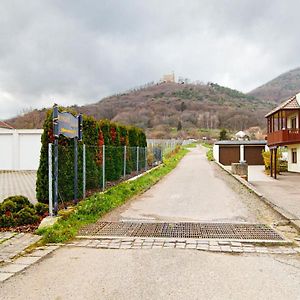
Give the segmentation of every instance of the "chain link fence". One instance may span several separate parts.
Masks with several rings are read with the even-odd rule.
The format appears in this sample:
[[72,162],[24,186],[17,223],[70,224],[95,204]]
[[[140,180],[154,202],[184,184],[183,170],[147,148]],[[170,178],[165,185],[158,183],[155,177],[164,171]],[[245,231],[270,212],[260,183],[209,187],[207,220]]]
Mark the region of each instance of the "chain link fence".
[[[163,151],[159,146],[147,147],[108,146],[97,146],[85,145],[79,142],[78,147],[77,171],[78,175],[77,186],[78,187],[77,194],[78,198],[81,199],[96,192],[104,190],[120,182],[140,174],[162,163],[163,157]],[[74,145],[58,145],[58,201],[62,203],[70,201],[74,199],[75,192],[75,156]],[[49,144],[49,198],[52,198],[54,184],[53,180],[54,176],[54,144]]]

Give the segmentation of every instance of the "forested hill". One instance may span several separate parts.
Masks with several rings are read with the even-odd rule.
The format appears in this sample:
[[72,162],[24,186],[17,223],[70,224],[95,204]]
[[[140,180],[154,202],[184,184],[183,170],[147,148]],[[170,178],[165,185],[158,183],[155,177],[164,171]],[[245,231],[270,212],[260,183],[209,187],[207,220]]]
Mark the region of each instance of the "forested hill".
[[[265,113],[274,107],[274,103],[266,102],[232,89],[220,86],[212,83],[206,84],[190,84],[168,83],[160,83],[133,90],[106,98],[96,103],[79,107],[80,106],[72,106],[76,111],[91,115],[98,119],[104,118],[125,124],[132,124],[143,128],[147,130],[148,136],[155,137],[175,137],[184,131],[187,132],[195,132],[201,128],[212,129],[224,128],[231,129],[236,131],[255,126],[265,127]],[[46,113],[46,109],[42,110],[36,110],[21,116],[6,121],[17,128],[37,128],[41,127]]]
[[295,69],[287,72],[280,75],[274,79],[250,92],[249,94],[255,97],[264,101],[273,101],[278,103],[282,102],[288,98],[300,92],[300,67]]

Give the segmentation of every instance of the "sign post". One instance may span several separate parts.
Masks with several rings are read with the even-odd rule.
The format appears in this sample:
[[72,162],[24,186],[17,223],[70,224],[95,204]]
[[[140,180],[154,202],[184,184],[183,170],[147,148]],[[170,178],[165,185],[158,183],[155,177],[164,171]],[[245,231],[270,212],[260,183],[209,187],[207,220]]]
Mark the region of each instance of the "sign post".
[[54,141],[54,187],[54,214],[56,217],[58,210],[58,139],[59,135],[58,120],[58,106],[55,104],[53,108],[53,128],[55,140]]
[[48,171],[49,189],[48,195],[49,199],[49,216],[52,216],[53,214],[53,190],[52,173],[52,145],[50,142],[48,145]]
[[78,193],[78,137],[74,137],[74,203],[77,204],[78,200],[77,191]]
[[60,134],[68,138],[74,138],[74,199],[75,205],[78,201],[78,140],[82,140],[82,128],[83,130],[82,121],[82,115],[80,114],[76,117],[68,112],[59,112],[57,104],[55,104],[53,108],[53,130],[55,139],[54,142],[54,215],[57,215],[58,209],[58,141]]

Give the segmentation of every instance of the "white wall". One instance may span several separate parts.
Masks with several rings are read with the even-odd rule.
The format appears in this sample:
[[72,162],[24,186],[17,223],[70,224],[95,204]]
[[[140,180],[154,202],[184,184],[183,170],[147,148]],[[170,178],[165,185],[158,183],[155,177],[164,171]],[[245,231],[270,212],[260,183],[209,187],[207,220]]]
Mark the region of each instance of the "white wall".
[[219,162],[219,145],[214,144],[213,149],[213,156],[215,160],[215,161]]
[[[293,145],[288,145],[288,171],[295,172],[299,172],[300,174],[300,144],[295,144]],[[297,164],[292,163],[292,152],[291,152],[293,148],[296,148],[297,150]]]
[[41,137],[43,130],[37,129],[30,130],[28,129],[24,129],[22,130],[18,130],[0,131],[0,170],[37,170],[38,168],[40,155],[41,143]]

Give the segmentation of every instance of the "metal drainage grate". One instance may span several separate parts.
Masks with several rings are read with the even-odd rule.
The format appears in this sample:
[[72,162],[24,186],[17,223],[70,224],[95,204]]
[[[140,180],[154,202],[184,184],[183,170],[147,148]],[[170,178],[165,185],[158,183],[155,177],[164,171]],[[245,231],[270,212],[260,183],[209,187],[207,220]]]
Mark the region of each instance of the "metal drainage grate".
[[264,224],[247,224],[225,223],[146,223],[124,222],[99,222],[84,228],[79,232],[79,236],[106,236],[129,237],[150,237],[173,238],[188,238],[211,239],[223,239],[246,240],[258,240],[285,241],[275,230]]

